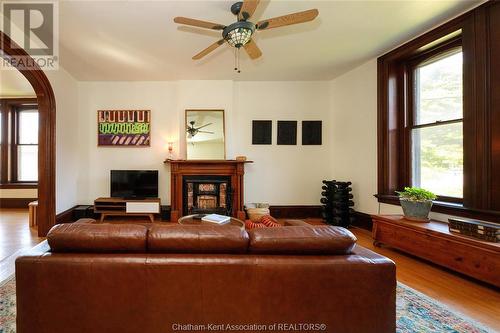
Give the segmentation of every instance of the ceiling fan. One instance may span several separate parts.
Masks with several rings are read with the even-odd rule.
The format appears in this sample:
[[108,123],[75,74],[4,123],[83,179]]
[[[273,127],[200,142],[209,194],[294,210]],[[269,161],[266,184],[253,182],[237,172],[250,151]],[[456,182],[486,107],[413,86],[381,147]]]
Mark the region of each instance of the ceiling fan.
[[208,131],[203,131],[199,130],[201,129],[208,126],[212,124],[213,123],[210,123],[203,125],[199,127],[195,127],[195,121],[191,121],[189,122],[190,126],[186,126],[186,132],[188,133],[188,137],[191,138],[195,136],[196,134],[201,133],[214,134],[214,132]]
[[[264,30],[311,21],[317,17],[319,13],[318,9],[313,9],[259,21],[255,23],[248,21],[254,13],[258,5],[260,0],[245,0],[243,1],[234,3],[231,7],[231,12],[237,16],[237,21],[227,26],[220,24],[183,17],[174,17],[175,23],[215,30],[222,30],[222,38],[197,54],[192,59],[196,60],[200,59],[216,49],[226,42],[237,50],[243,47],[251,59],[257,59],[263,54],[252,38],[256,31]],[[238,62],[238,52],[235,52],[236,62]],[[234,70],[239,70],[237,64]]]

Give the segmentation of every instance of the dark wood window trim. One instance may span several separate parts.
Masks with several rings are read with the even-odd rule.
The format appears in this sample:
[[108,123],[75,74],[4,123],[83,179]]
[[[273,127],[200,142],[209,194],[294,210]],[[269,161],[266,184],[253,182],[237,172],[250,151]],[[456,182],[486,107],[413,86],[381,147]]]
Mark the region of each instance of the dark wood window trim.
[[0,151],[2,156],[0,166],[0,189],[23,189],[28,188],[33,189],[38,187],[38,182],[34,182],[18,181],[18,174],[17,157],[19,137],[18,128],[18,115],[20,111],[37,108],[38,110],[37,98],[7,98],[5,99],[0,99],[0,117],[2,117],[2,143]]
[[500,19],[500,1],[489,1],[384,55],[378,59],[378,187],[376,196],[379,202],[391,204],[400,204],[395,192],[411,184],[408,138],[407,131],[409,94],[408,79],[408,66],[411,62],[441,52],[443,47],[461,44],[463,55],[463,76],[464,175],[464,194],[462,202],[451,198],[438,198],[433,207],[433,211],[454,215],[493,220],[500,222],[500,200],[496,199],[495,190],[500,187],[500,179],[491,176],[500,169],[500,154],[491,147],[498,143],[493,139],[499,137],[500,123],[495,117],[500,110],[492,108],[498,107],[498,92],[492,88],[491,82],[498,82],[500,73],[496,68],[500,62],[492,53],[498,54],[499,25],[495,23]]

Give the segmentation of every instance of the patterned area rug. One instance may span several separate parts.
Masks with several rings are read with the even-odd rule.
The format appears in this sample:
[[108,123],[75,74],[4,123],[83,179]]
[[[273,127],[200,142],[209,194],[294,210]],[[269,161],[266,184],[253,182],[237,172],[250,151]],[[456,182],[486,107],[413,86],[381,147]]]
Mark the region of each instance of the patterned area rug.
[[398,282],[396,299],[397,325],[397,332],[400,333],[458,333],[494,333],[495,331],[484,326],[467,317],[448,308],[443,304],[403,284]]
[[16,332],[15,326],[16,312],[15,283],[15,279],[13,275],[12,277],[6,280],[0,284],[0,333],[12,333]]
[[[460,314],[449,309],[442,304],[403,284],[398,283],[397,292],[397,333],[494,333],[494,331],[485,327],[478,323]],[[15,333],[15,279],[12,277],[0,284],[0,333]]]

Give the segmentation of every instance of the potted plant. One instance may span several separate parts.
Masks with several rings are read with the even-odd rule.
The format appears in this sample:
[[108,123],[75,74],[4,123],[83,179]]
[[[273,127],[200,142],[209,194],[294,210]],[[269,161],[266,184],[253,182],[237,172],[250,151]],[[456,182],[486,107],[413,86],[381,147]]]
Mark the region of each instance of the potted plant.
[[428,222],[429,220],[428,216],[430,212],[433,202],[432,200],[436,200],[436,195],[433,193],[424,189],[413,187],[405,187],[404,191],[396,192],[399,196],[400,201],[404,214],[405,218],[415,221],[424,222]]

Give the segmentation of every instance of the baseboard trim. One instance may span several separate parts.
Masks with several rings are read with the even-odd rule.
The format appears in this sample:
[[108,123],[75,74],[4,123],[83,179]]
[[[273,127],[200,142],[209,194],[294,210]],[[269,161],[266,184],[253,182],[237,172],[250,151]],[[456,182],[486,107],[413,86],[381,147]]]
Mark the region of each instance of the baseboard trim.
[[321,218],[321,206],[317,205],[277,205],[275,206],[270,206],[270,215],[276,218],[298,218],[296,219],[305,218]]
[[354,226],[371,231],[372,229],[372,220],[370,215],[368,214],[356,211],[354,214],[354,220],[352,224]]
[[37,201],[37,198],[0,198],[0,208],[28,208],[28,204],[33,201]]
[[[317,205],[276,205],[274,206],[270,206],[270,215],[276,218],[302,219],[309,218],[321,218],[321,206]],[[356,211],[354,214],[354,219],[352,225],[364,229],[371,231],[372,229],[372,223],[371,216],[365,213]],[[76,205],[56,215],[56,224],[73,222],[73,212],[78,205]],[[36,200],[37,199],[19,199],[22,200],[27,200],[25,208],[29,202]],[[168,211],[169,206],[162,206],[162,210],[167,209]],[[1,202],[6,199],[0,199]]]
[[56,215],[56,224],[67,223],[73,222],[73,212],[77,206],[77,205],[74,206]]

